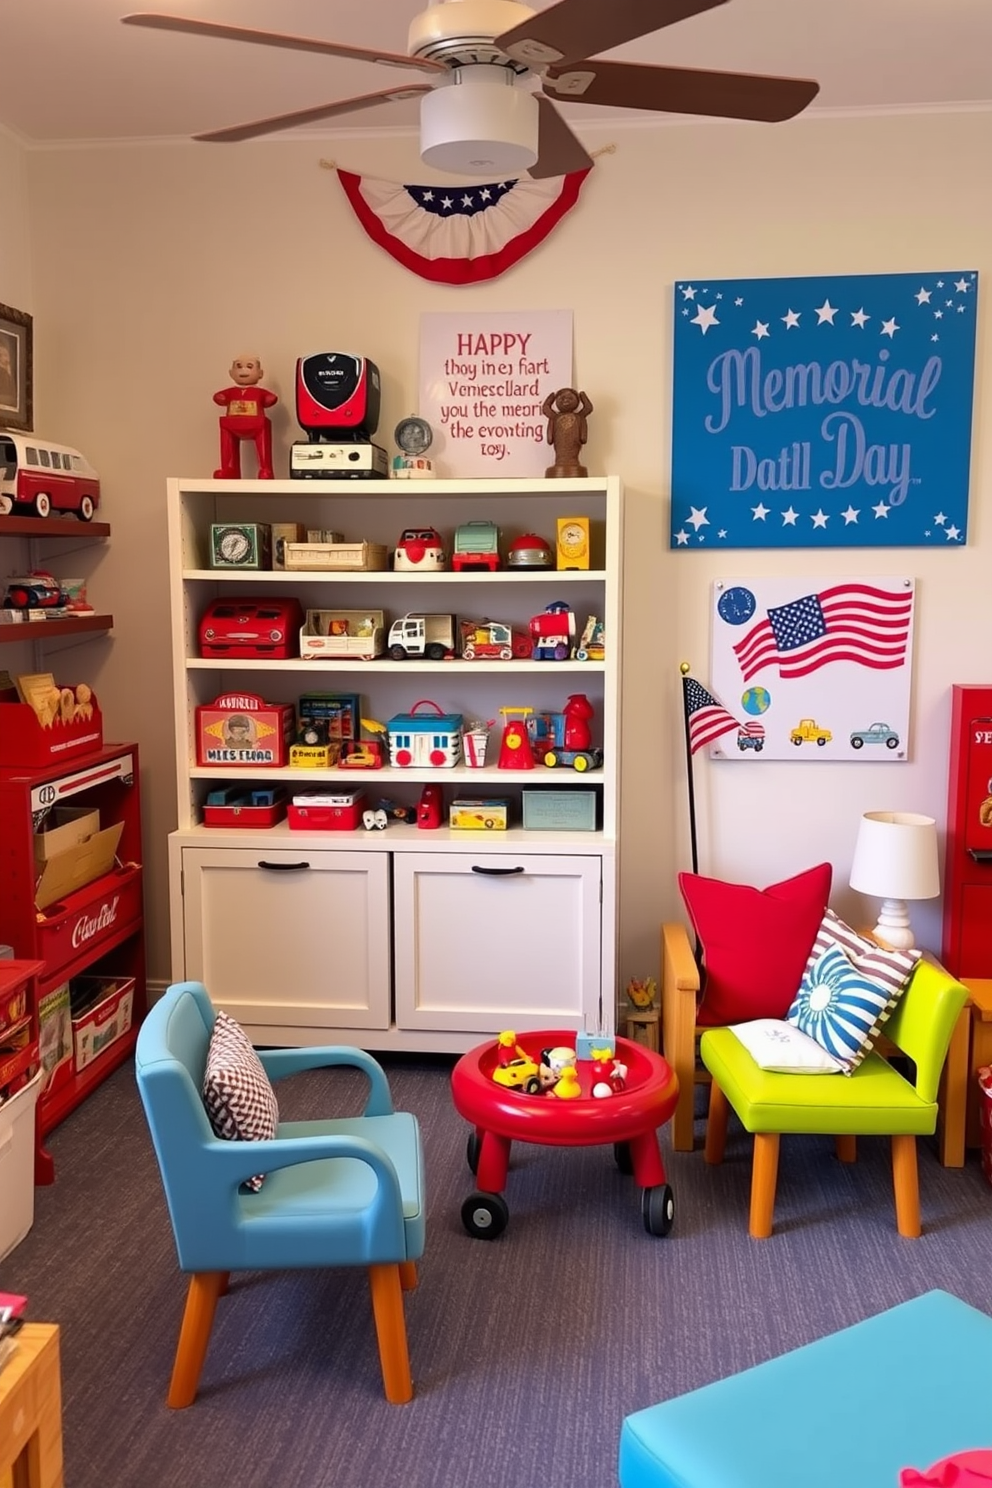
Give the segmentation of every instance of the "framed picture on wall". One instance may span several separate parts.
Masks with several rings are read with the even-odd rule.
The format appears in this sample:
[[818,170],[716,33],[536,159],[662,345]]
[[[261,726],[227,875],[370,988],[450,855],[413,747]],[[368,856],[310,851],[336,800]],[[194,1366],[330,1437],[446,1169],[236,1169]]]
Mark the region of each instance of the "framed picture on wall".
[[29,432],[33,426],[33,370],[32,317],[24,312],[0,303],[0,427]]

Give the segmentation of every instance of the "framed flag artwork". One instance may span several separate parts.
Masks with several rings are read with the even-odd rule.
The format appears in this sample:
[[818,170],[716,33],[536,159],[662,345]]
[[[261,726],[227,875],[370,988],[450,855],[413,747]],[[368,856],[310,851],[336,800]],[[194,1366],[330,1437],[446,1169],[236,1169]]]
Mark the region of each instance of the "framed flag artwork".
[[679,551],[705,548],[959,547],[967,538],[978,275],[973,269],[921,273],[677,282],[674,289],[673,408],[670,547]]
[[913,578],[887,576],[848,578],[730,578],[714,583],[711,638],[711,678],[721,708],[739,723],[736,734],[727,726],[711,739],[711,757],[902,763],[909,757],[908,740],[915,589]]

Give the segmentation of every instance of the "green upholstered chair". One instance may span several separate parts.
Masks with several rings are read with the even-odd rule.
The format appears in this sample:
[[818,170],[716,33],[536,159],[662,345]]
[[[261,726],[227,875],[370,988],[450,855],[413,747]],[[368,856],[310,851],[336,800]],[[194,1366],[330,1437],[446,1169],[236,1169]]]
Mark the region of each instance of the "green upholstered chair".
[[938,965],[922,960],[884,1029],[884,1040],[911,1060],[915,1078],[908,1078],[880,1053],[873,1050],[849,1076],[772,1073],[761,1069],[729,1028],[710,1029],[701,1036],[700,1055],[712,1078],[705,1153],[707,1163],[719,1163],[723,1156],[729,1107],[733,1108],[745,1129],[754,1135],[749,1231],[753,1238],[767,1238],[772,1234],[780,1134],[797,1133],[834,1135],[840,1160],[854,1161],[857,1135],[891,1136],[897,1227],[900,1235],[913,1239],[921,1233],[915,1137],[935,1133],[938,1085],[952,1031],[968,995],[966,989]]

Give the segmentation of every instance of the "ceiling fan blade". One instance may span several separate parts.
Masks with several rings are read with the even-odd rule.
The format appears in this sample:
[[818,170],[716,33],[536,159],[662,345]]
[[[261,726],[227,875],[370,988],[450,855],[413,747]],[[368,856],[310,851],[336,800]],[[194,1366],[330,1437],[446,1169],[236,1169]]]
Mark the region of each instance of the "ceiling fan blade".
[[727,0],[560,0],[495,39],[498,46],[510,56],[534,69],[547,65],[558,65],[593,56],[725,3]]
[[819,92],[819,83],[806,79],[605,62],[590,59],[567,69],[552,68],[541,78],[544,89],[556,99],[655,111],[776,122],[792,118],[806,107]]
[[309,38],[221,24],[158,13],[131,13],[120,18],[124,24],[147,28],[258,44],[419,70],[434,73],[448,70],[441,64],[428,59],[363,48]]
[[432,91],[429,84],[407,86],[350,98],[341,101],[195,135],[194,140],[211,142],[236,142],[292,128],[303,124],[319,122],[337,115],[359,111],[388,102],[404,100]]
[[550,99],[542,94],[538,94],[539,117],[538,160],[528,173],[533,179],[543,179],[563,175],[590,167],[594,162]]

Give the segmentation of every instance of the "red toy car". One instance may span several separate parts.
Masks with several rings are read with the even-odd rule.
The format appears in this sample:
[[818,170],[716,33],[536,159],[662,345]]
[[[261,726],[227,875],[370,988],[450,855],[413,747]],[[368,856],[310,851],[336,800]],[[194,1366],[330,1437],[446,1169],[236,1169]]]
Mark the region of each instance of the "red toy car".
[[3,604],[4,608],[26,609],[35,608],[47,609],[67,605],[69,597],[55,577],[48,572],[39,571],[23,576],[13,576],[8,579]]
[[225,657],[287,659],[298,655],[299,635],[303,620],[302,608],[295,598],[260,599],[217,599],[211,602],[201,621],[199,631],[200,653],[203,658]]
[[394,571],[432,572],[444,570],[446,562],[443,540],[437,530],[431,527],[405,529],[396,547],[393,560]]

